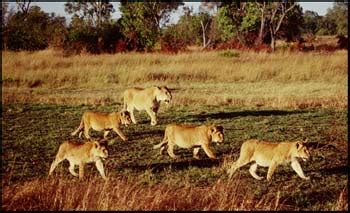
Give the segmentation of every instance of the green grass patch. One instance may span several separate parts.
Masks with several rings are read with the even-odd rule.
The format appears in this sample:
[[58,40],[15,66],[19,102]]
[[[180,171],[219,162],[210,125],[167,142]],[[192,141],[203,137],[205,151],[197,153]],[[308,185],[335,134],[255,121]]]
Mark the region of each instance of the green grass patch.
[[[281,201],[284,205],[291,206],[295,209],[308,210],[332,210],[341,191],[347,186],[348,180],[347,164],[348,160],[347,110],[320,109],[316,110],[286,110],[243,108],[228,106],[207,106],[197,107],[185,106],[177,107],[173,106],[169,108],[162,108],[158,116],[159,125],[151,127],[149,117],[143,112],[134,112],[139,124],[123,127],[122,131],[129,137],[129,141],[123,142],[116,133],[110,133],[108,147],[111,156],[105,161],[105,168],[108,176],[119,176],[128,177],[139,182],[140,186],[151,186],[157,184],[171,184],[177,187],[195,186],[200,187],[210,186],[219,180],[227,181],[227,175],[223,166],[224,158],[234,162],[238,157],[241,144],[246,140],[254,138],[270,141],[279,141],[308,139],[311,147],[311,159],[307,162],[300,162],[305,174],[311,177],[311,181],[305,181],[299,178],[289,165],[279,166],[273,176],[273,180],[270,184],[266,180],[258,181],[249,176],[248,165],[243,167],[235,173],[233,178],[239,178],[241,182],[241,189],[239,193],[251,194],[258,198],[273,192],[281,191]],[[2,164],[3,184],[8,185],[33,179],[46,177],[51,163],[54,158],[60,144],[65,140],[74,140],[79,141],[78,137],[73,137],[69,134],[79,126],[82,113],[87,110],[111,112],[122,107],[114,105],[97,106],[87,105],[74,106],[66,105],[48,105],[44,104],[32,105],[27,104],[19,105],[2,105]],[[173,160],[167,155],[160,155],[158,150],[153,150],[153,145],[159,143],[163,137],[165,126],[170,123],[185,123],[199,125],[205,123],[214,123],[224,126],[225,143],[219,145],[214,143],[213,147],[220,160],[209,160],[202,149],[200,153],[201,160],[192,159],[192,150],[176,148],[175,153],[179,155],[181,159]],[[68,173],[68,162],[64,162],[55,169],[55,175],[76,179]],[[87,175],[99,176],[94,165],[88,165],[85,169]],[[91,137],[102,138],[103,133],[91,131]],[[266,178],[267,168],[259,168],[258,173]]]

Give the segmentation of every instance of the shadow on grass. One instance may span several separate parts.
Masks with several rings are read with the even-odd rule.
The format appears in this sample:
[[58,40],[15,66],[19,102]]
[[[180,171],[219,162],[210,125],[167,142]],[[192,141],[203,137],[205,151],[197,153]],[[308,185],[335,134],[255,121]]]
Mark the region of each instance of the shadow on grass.
[[118,167],[131,169],[137,171],[142,171],[151,169],[151,170],[155,172],[159,172],[165,169],[165,168],[169,168],[173,170],[182,170],[187,168],[193,166],[201,168],[207,168],[217,166],[219,166],[222,160],[220,159],[216,160],[207,158],[209,159],[205,159],[195,160],[196,159],[190,160],[179,161],[174,160],[174,162],[158,163],[154,163],[146,165],[118,165]]
[[348,167],[346,166],[338,166],[336,167],[326,168],[320,169],[316,169],[310,170],[307,172],[321,173],[323,175],[341,174],[348,174]]
[[222,112],[214,113],[203,113],[196,115],[194,115],[194,118],[196,118],[201,121],[204,121],[209,118],[212,119],[228,119],[237,117],[256,116],[272,116],[270,115],[277,116],[281,116],[295,114],[305,113],[305,111],[297,110],[292,111],[280,110],[246,110],[244,111]]

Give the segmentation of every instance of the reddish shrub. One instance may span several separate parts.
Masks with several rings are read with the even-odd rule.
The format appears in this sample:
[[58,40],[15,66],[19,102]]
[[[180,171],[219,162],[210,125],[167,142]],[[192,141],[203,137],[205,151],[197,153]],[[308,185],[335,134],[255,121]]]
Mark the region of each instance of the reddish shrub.
[[160,40],[161,51],[163,52],[170,53],[176,53],[180,51],[184,51],[186,48],[186,43],[182,39],[173,37],[168,35],[164,35],[166,36],[162,36]]
[[348,38],[344,36],[340,35],[337,36],[338,39],[337,44],[338,44],[338,48],[343,49],[347,49],[348,51]]
[[126,52],[127,48],[126,42],[122,40],[119,40],[115,42],[115,52]]

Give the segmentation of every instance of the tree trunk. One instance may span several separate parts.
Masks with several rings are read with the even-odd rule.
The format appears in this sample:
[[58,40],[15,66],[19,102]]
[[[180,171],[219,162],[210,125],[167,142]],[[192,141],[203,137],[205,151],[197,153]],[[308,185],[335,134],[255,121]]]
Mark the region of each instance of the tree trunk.
[[206,45],[206,41],[205,30],[206,30],[204,26],[202,19],[201,22],[202,31],[203,43],[203,47],[204,49]]
[[264,29],[265,19],[264,14],[262,14],[261,19],[261,23],[258,37],[256,43],[256,45],[258,45],[262,44],[263,36]]
[[262,43],[264,30],[265,24],[265,1],[260,9],[261,13],[261,23],[258,37],[255,43],[257,45],[263,44]]
[[275,36],[273,32],[270,33],[271,37],[271,44],[270,45],[273,52],[275,51]]
[[271,23],[269,27],[270,35],[270,40],[271,38],[270,46],[273,52],[275,51],[275,33],[272,25]]

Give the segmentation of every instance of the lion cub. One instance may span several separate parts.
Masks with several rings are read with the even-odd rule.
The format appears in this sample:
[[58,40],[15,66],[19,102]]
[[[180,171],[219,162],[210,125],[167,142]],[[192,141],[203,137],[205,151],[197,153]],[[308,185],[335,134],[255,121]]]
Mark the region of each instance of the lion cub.
[[255,160],[255,163],[250,166],[249,172],[255,179],[259,180],[264,179],[256,174],[257,166],[269,167],[267,175],[267,180],[270,181],[273,174],[275,170],[278,165],[291,162],[291,165],[294,171],[302,178],[307,180],[310,178],[305,176],[297,158],[301,158],[305,161],[309,158],[310,154],[308,150],[304,145],[305,142],[296,141],[294,142],[282,142],[278,143],[264,142],[256,140],[248,140],[242,144],[240,152],[240,156],[238,160],[232,164],[231,168],[228,171],[230,179],[234,172],[239,168]]
[[166,86],[158,87],[154,86],[147,88],[129,88],[124,91],[123,95],[124,105],[123,109],[129,111],[131,114],[132,123],[136,124],[137,122],[134,115],[134,109],[141,111],[145,110],[151,119],[151,125],[153,126],[157,124],[157,120],[156,116],[160,106],[161,101],[167,104],[171,101],[172,97],[171,92]]
[[154,149],[161,148],[160,152],[162,155],[163,149],[164,151],[166,145],[168,145],[167,151],[170,156],[174,159],[178,157],[174,154],[173,147],[176,145],[182,148],[190,148],[194,147],[193,156],[195,159],[199,159],[198,153],[201,147],[202,147],[205,152],[207,156],[213,159],[217,159],[215,155],[209,147],[210,147],[211,142],[215,142],[222,143],[224,140],[223,127],[221,126],[208,125],[194,126],[180,125],[174,124],[170,124],[166,126],[164,138],[162,142],[158,144],[153,147]]
[[74,176],[78,176],[78,175],[74,170],[74,166],[78,164],[79,168],[79,179],[82,179],[84,175],[84,165],[90,162],[94,162],[97,168],[103,179],[107,179],[105,175],[103,164],[101,158],[108,158],[108,152],[105,146],[101,145],[98,141],[90,141],[83,144],[79,144],[74,142],[66,141],[60,145],[57,155],[52,163],[50,168],[49,175],[51,175],[54,170],[59,163],[66,159],[69,161],[70,165],[69,169],[70,173]]
[[126,111],[108,113],[94,112],[88,111],[83,114],[80,125],[71,135],[73,136],[80,132],[79,137],[80,139],[83,130],[84,134],[87,139],[90,139],[89,132],[90,128],[91,128],[97,131],[104,131],[104,138],[106,138],[111,129],[112,130],[115,131],[122,139],[123,141],[127,141],[128,139],[122,132],[120,129],[120,125],[124,124],[126,126],[132,123],[130,113]]

